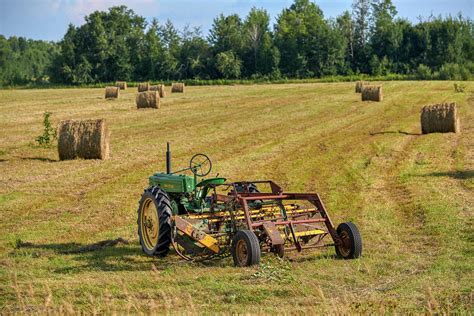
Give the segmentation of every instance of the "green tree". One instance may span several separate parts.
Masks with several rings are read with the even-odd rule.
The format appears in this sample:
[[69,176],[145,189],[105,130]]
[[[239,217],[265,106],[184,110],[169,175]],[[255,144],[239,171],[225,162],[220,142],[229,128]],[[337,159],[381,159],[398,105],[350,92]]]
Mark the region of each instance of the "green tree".
[[306,0],[297,0],[288,9],[284,9],[278,18],[275,28],[275,43],[281,53],[280,68],[283,73],[289,76],[306,77],[319,76],[329,74],[333,74],[344,67],[344,53],[347,46],[342,33],[338,31],[336,26],[329,23],[324,19],[321,9],[313,3]]
[[132,12],[130,19],[131,28],[126,38],[130,59],[130,63],[133,70],[132,71],[131,78],[143,78],[142,68],[141,67],[142,61],[146,56],[150,52],[144,51],[143,47],[145,42],[146,19],[133,13]]
[[[97,81],[108,80],[104,76],[107,71],[107,67],[106,63],[108,58],[109,46],[103,19],[104,14],[98,11],[96,11],[85,18],[86,22],[84,26],[79,30],[82,39],[81,43],[83,46],[84,53],[82,56],[82,64],[76,66],[82,68],[79,72],[83,72],[90,67],[92,67],[90,77]],[[90,76],[85,76],[84,79]]]
[[110,53],[108,57],[108,68],[107,75],[104,81],[113,81],[118,79],[123,80],[130,80],[132,76],[133,66],[130,61],[130,52],[127,45],[125,38],[121,37],[117,37],[110,45]]
[[90,83],[94,81],[92,75],[93,70],[93,66],[91,64],[86,58],[85,56],[82,56],[80,62],[75,69],[73,73],[73,83],[78,84]]
[[146,80],[199,78],[278,77],[282,74],[289,77],[311,77],[362,72],[383,75],[391,72],[402,73],[413,73],[420,77],[467,79],[472,77],[474,70],[474,27],[471,19],[459,15],[455,17],[431,17],[414,24],[406,20],[396,18],[396,9],[391,0],[354,0],[351,15],[347,11],[335,19],[325,19],[320,8],[308,0],[295,0],[293,4],[281,12],[272,31],[269,26],[270,17],[264,9],[252,8],[243,21],[237,14],[216,17],[208,37],[204,39],[200,30],[187,27],[180,33],[169,20],[162,26],[154,19],[148,27],[145,19],[124,6],[113,7],[106,11],[96,11],[87,16],[84,24],[78,27],[69,25],[63,39],[58,43],[35,41],[13,36],[8,39],[0,35],[0,84],[24,84],[32,82],[47,82],[50,76],[52,81],[73,84],[121,80]]
[[[243,48],[243,24],[239,16],[236,14],[225,16],[222,14],[215,18],[209,33],[208,40],[211,46],[211,50],[213,55],[213,66],[212,77],[218,77],[223,74],[218,68],[223,66],[219,64],[219,60],[218,55],[221,53],[226,53],[220,57],[221,61],[229,58],[223,58],[226,56],[237,61],[241,65],[241,59]],[[239,67],[239,76],[240,74],[240,66]]]
[[165,48],[162,52],[158,64],[158,68],[160,73],[160,77],[167,80],[174,79],[181,79],[181,69],[182,67],[179,60],[180,52],[181,39],[178,32],[170,20],[168,20],[165,24],[159,28],[159,35]]
[[159,24],[157,19],[153,19],[143,39],[143,43],[140,47],[139,53],[142,57],[140,61],[140,64],[136,66],[136,78],[140,80],[155,80],[159,79],[158,65],[160,57],[163,53],[164,49],[162,42],[158,34]]
[[337,23],[336,27],[341,33],[345,40],[346,49],[345,54],[345,62],[346,66],[345,73],[352,72],[352,68],[354,65],[354,46],[355,46],[354,42],[355,38],[354,39],[355,26],[349,11],[344,11],[342,15],[338,16],[336,22]]
[[246,18],[243,24],[243,33],[244,37],[243,48],[243,66],[245,75],[249,76],[257,74],[266,75],[271,73],[278,67],[279,59],[279,55],[276,48],[273,46],[272,37],[269,27],[270,16],[266,10],[253,7]]
[[216,58],[217,68],[224,78],[229,79],[234,79],[239,77],[241,72],[241,62],[239,58],[231,51],[226,52],[222,52],[218,54]]
[[72,69],[75,69],[76,65],[76,53],[77,49],[76,45],[77,37],[77,30],[73,24],[69,24],[67,31],[63,38],[59,44],[59,54],[55,56],[52,67],[51,72],[52,81],[56,82],[65,83],[72,83],[73,79],[72,73]]
[[202,36],[201,28],[190,29],[187,25],[183,31],[182,44],[180,51],[180,64],[183,65],[182,69],[182,77],[185,78],[201,79],[210,78],[210,74],[208,70],[210,68],[210,63],[212,59],[212,55],[209,44]]
[[107,72],[105,76],[105,81],[124,80],[129,80],[137,75],[135,68],[139,68],[141,60],[139,45],[144,41],[142,40],[145,27],[145,19],[135,14],[133,10],[129,9],[125,6],[111,7],[108,12],[103,14],[104,25],[107,30],[111,30],[109,34],[109,43],[107,63]]
[[243,38],[242,34],[243,28],[243,24],[239,16],[236,14],[225,16],[222,14],[214,19],[214,20],[208,39],[213,48],[214,52],[217,54],[223,52],[231,51],[235,54],[240,54],[242,50],[243,44]]
[[373,21],[372,25],[370,43],[372,53],[376,55],[380,59],[385,59],[389,63],[398,61],[398,49],[402,40],[403,36],[402,30],[394,20],[397,13],[395,7],[390,0],[377,0],[372,3]]
[[49,80],[47,73],[53,62],[53,58],[57,52],[57,44],[44,41],[31,40],[21,37],[17,37],[13,36],[7,39],[0,34],[0,85],[21,84],[25,84],[31,82],[45,82]]
[[368,61],[370,57],[370,48],[368,44],[369,38],[371,8],[370,4],[370,0],[354,0],[352,7],[352,18],[354,22],[354,66],[356,71],[369,72],[369,65]]

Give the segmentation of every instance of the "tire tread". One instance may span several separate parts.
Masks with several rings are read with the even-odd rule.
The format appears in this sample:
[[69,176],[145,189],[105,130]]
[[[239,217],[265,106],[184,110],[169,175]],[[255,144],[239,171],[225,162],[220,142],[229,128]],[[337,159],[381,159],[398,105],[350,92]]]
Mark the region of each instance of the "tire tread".
[[337,228],[338,235],[342,230],[343,230],[347,231],[352,241],[351,249],[350,254],[346,257],[342,257],[337,247],[336,248],[336,252],[338,256],[344,259],[355,259],[360,257],[361,256],[363,247],[362,246],[362,239],[359,231],[357,227],[354,223],[350,222],[345,222],[340,224]]
[[[256,235],[252,231],[248,230],[240,230],[234,235],[232,242],[232,254],[235,266],[247,266],[258,265],[260,262],[261,253],[259,241]],[[235,247],[236,243],[242,239],[246,242],[248,247],[250,251],[249,257],[247,261],[244,265],[239,264],[236,254]]]
[[[138,212],[138,217],[137,221],[139,238],[142,249],[144,252],[150,255],[163,257],[168,254],[171,242],[171,216],[172,216],[170,203],[170,199],[166,192],[157,186],[146,188],[139,203]],[[157,206],[159,218],[160,231],[157,244],[154,250],[150,253],[145,250],[145,246],[143,245],[141,236],[140,235],[140,213],[141,205],[143,201],[143,197],[148,194],[155,198]]]

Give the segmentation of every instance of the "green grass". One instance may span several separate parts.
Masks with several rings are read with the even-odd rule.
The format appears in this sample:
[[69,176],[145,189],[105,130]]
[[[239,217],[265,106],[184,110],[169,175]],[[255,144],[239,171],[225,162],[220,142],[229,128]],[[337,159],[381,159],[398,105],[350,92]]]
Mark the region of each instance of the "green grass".
[[[105,101],[102,89],[0,90],[0,308],[2,312],[116,312],[269,313],[404,313],[447,312],[472,313],[473,278],[474,134],[474,83],[466,82],[466,93],[454,93],[452,82],[383,82],[385,98],[382,103],[362,102],[352,83],[328,83],[195,87],[189,87],[185,94],[167,95],[160,110],[136,110],[134,103],[135,88],[124,91],[119,100]],[[232,180],[253,179],[272,179],[289,191],[319,192],[335,223],[352,220],[360,227],[364,244],[363,258],[351,261],[336,260],[333,249],[292,254],[282,261],[266,253],[259,268],[234,268],[229,258],[204,264],[182,262],[174,254],[164,259],[145,257],[137,241],[136,214],[137,202],[151,172],[165,169],[164,155],[166,140],[172,143],[174,167],[185,166],[192,153],[205,152],[213,159],[215,172]],[[111,132],[111,159],[104,161],[58,161],[57,147],[43,148],[34,145],[34,138],[42,133],[43,111],[51,111],[53,124],[63,119],[107,118]],[[422,105],[456,100],[461,114],[462,133],[420,135],[419,115]],[[63,253],[83,245],[121,236],[133,243],[81,254]]]

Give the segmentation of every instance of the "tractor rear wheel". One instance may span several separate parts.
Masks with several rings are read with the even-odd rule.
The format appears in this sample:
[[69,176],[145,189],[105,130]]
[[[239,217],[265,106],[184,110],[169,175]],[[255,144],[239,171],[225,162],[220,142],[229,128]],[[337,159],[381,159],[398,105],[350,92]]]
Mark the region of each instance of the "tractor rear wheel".
[[258,265],[260,261],[260,257],[261,253],[260,246],[258,239],[252,231],[248,230],[241,230],[237,232],[232,241],[232,246],[231,250],[235,266],[242,267],[256,265]]
[[336,253],[340,258],[345,259],[354,259],[360,257],[362,252],[362,242],[360,233],[355,224],[351,222],[346,222],[340,224],[337,229],[337,232],[341,240],[341,244],[336,246]]
[[138,218],[137,222],[138,226],[138,233],[140,242],[142,249],[147,255],[164,257],[168,254],[171,241],[171,217],[172,211],[170,199],[165,191],[156,186],[146,189],[144,192],[139,203],[138,212]]

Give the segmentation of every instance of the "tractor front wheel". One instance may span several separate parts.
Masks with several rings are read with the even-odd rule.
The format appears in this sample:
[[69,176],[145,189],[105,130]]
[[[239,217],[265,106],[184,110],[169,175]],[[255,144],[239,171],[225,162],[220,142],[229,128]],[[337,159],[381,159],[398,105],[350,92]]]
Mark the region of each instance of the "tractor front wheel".
[[241,230],[237,232],[232,241],[232,246],[231,250],[235,266],[242,267],[255,265],[259,265],[261,252],[259,242],[257,237],[252,231],[248,230]]
[[354,259],[360,257],[362,252],[362,242],[360,233],[355,224],[351,222],[346,222],[340,224],[337,229],[337,233],[341,239],[341,243],[336,246],[336,253],[339,258],[346,259]]
[[171,216],[172,212],[170,200],[166,192],[156,186],[154,186],[145,190],[139,203],[137,225],[138,223],[138,233],[140,242],[142,249],[147,255],[164,257],[168,254],[171,241]]

